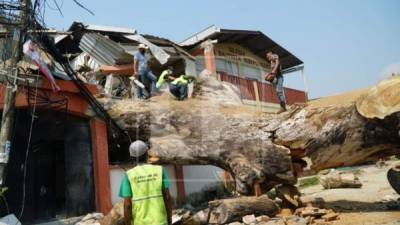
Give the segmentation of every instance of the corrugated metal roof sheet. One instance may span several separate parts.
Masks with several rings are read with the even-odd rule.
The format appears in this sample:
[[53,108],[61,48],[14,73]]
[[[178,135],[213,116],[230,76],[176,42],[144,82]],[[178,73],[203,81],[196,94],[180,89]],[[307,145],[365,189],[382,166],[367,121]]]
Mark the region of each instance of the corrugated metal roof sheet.
[[83,51],[87,53],[97,61],[101,64],[106,65],[114,65],[127,64],[132,62],[133,56],[125,52],[125,51],[120,45],[109,39],[100,34],[94,33],[87,33],[83,35],[79,45],[79,48]]

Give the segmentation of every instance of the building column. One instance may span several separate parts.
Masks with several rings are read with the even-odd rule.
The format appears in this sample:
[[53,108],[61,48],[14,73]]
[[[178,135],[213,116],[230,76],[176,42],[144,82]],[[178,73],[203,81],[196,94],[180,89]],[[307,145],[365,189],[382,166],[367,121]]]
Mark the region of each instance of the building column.
[[94,176],[95,195],[96,211],[106,214],[111,210],[112,206],[111,200],[110,181],[110,174],[108,154],[107,132],[107,128],[105,122],[97,118],[90,119],[90,125],[92,145],[93,166]]
[[213,75],[216,76],[216,66],[214,50],[214,45],[215,41],[207,40],[201,44],[201,47],[204,48],[204,60],[206,69]]
[[258,81],[253,81],[253,86],[255,94],[255,95],[257,106],[258,107],[260,111],[262,111],[262,107],[260,98],[259,94],[258,85]]
[[177,201],[178,205],[183,205],[185,198],[186,192],[185,194],[184,178],[183,169],[182,165],[174,165],[175,174],[177,191]]

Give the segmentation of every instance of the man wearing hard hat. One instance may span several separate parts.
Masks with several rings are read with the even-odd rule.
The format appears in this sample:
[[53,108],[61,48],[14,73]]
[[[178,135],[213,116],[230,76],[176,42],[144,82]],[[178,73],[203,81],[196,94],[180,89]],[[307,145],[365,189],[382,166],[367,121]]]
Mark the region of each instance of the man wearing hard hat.
[[133,75],[142,83],[145,84],[146,80],[152,81],[151,82],[151,89],[149,94],[145,95],[144,90],[145,89],[141,87],[137,87],[137,98],[142,99],[150,97],[150,95],[154,95],[157,90],[156,86],[157,78],[151,71],[148,65],[148,60],[146,56],[146,50],[149,48],[144,44],[139,44],[138,49],[134,56],[134,63],[133,67],[134,71]]
[[146,164],[148,156],[147,154],[148,146],[142,141],[139,140],[132,143],[129,148],[130,156],[138,163],[135,167],[127,171],[122,180],[120,188],[119,196],[124,198],[124,216],[126,225],[171,225],[172,221],[172,205],[169,190],[169,181],[167,173],[161,166]]

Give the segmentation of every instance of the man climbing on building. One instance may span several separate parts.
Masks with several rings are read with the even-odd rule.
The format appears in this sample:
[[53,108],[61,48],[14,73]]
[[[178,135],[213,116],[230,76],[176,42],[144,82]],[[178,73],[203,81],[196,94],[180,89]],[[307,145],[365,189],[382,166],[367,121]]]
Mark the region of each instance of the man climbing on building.
[[169,181],[167,173],[161,166],[146,164],[148,157],[148,146],[143,141],[137,140],[130,145],[129,150],[130,155],[135,161],[136,166],[126,172],[121,182],[119,196],[124,198],[124,217],[126,225],[172,225],[172,204],[169,189]]
[[171,94],[175,96],[178,100],[178,101],[182,101],[188,97],[188,84],[193,81],[194,78],[188,75],[183,75],[177,76],[173,75],[172,68],[163,71],[158,80],[156,87],[159,88],[165,83],[167,82],[168,84],[169,90]]
[[279,56],[271,51],[267,53],[266,57],[269,62],[270,62],[271,70],[270,72],[266,74],[265,79],[267,81],[271,82],[274,87],[274,88],[279,99],[280,105],[280,109],[277,113],[279,114],[286,111],[286,101],[284,93],[283,84],[284,80],[281,69],[281,65],[279,60]]
[[141,99],[145,99],[151,97],[151,95],[154,95],[157,89],[156,88],[157,77],[152,73],[148,65],[148,60],[146,56],[146,50],[149,48],[144,44],[139,44],[138,49],[139,47],[139,49],[134,56],[134,61],[133,65],[134,69],[134,73],[133,74],[134,78],[138,79],[141,83],[145,84],[147,80],[151,82],[151,87],[149,92],[146,91],[144,87],[137,86],[137,98]]

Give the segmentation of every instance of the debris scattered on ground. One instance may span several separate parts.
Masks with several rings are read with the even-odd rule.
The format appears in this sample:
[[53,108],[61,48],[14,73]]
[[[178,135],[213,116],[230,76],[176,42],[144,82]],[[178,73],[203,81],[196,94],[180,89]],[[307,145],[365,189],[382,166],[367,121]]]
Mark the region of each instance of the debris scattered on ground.
[[99,225],[101,224],[100,221],[101,220],[105,217],[104,216],[102,213],[89,213],[80,220],[76,225]]
[[320,174],[318,177],[320,183],[325,189],[344,188],[359,188],[363,185],[362,184],[359,179],[354,173],[348,172],[339,171],[334,169],[332,169],[328,171],[330,172]]
[[[236,216],[240,214],[238,211],[231,210],[228,212],[224,210],[215,210],[215,208],[208,208],[195,212],[185,209],[180,209],[174,210],[173,223],[175,225],[195,225],[218,224],[241,225],[289,225],[330,224],[334,221],[339,219],[339,213],[338,213],[331,209],[319,208],[309,204],[305,207],[297,208],[293,213],[293,210],[289,208],[284,208],[279,211],[279,213],[274,216],[263,215],[259,210],[256,210],[251,214],[244,215],[240,217]],[[227,223],[221,223],[221,215],[225,215],[225,218],[236,218],[236,220],[231,220]],[[323,199],[315,200],[316,204],[323,205]],[[230,216],[226,216],[227,212]]]
[[242,218],[243,223],[247,225],[249,225],[257,223],[257,222],[256,218],[254,214],[250,214],[252,215],[247,215],[243,217]]

